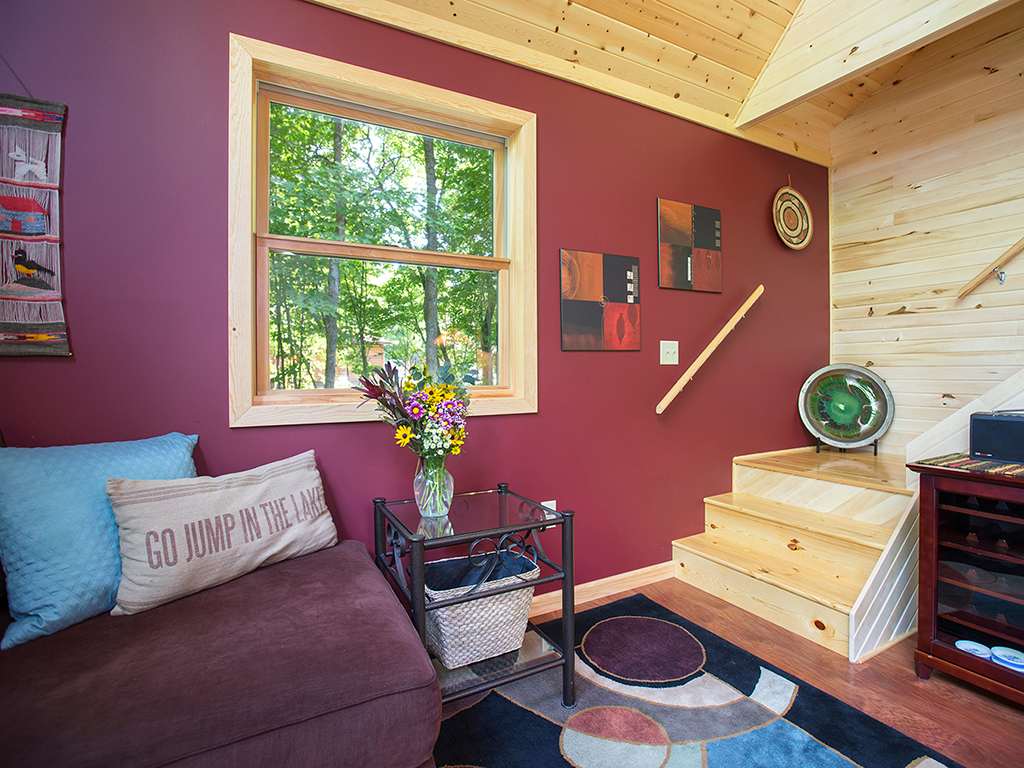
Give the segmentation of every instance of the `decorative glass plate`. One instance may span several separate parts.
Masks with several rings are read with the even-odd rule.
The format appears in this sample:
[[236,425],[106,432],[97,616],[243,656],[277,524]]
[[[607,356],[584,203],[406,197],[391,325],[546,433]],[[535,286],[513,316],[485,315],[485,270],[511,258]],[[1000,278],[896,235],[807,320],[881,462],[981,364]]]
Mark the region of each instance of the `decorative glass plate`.
[[894,405],[892,394],[883,380],[869,369],[850,364],[833,364],[820,369],[807,378],[800,391],[798,405],[800,416],[806,428],[823,443],[840,448],[853,448],[868,445],[880,438],[890,427],[893,419]]
[[954,643],[955,647],[960,650],[982,658],[991,658],[991,650],[983,644],[968,640],[962,639]]
[[996,646],[991,649],[991,655],[993,660],[1005,666],[1020,672],[1024,672],[1024,653],[1013,648],[1000,646]]

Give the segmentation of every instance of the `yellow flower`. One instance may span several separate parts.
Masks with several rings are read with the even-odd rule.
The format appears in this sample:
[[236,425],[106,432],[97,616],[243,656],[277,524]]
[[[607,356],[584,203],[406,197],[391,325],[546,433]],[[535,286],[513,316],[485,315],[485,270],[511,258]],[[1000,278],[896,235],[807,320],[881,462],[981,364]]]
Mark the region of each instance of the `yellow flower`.
[[461,452],[461,447],[458,445],[453,445],[451,452],[452,455],[459,455]]
[[395,431],[394,437],[397,445],[401,447],[407,446],[413,437],[413,430],[408,425],[400,425]]

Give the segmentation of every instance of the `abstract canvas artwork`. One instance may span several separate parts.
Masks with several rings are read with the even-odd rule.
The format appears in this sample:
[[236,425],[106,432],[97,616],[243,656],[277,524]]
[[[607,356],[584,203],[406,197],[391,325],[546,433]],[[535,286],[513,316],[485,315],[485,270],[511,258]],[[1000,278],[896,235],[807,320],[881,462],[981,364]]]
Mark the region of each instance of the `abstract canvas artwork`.
[[0,355],[26,356],[31,355],[66,356],[70,354],[64,315],[61,267],[61,156],[66,106],[0,94]]
[[659,225],[659,288],[713,292],[722,292],[722,237],[721,214],[719,210],[694,204],[658,199]]
[[561,253],[561,347],[563,351],[596,350],[619,351],[635,351],[640,349],[640,312],[639,259],[611,254],[563,249]]

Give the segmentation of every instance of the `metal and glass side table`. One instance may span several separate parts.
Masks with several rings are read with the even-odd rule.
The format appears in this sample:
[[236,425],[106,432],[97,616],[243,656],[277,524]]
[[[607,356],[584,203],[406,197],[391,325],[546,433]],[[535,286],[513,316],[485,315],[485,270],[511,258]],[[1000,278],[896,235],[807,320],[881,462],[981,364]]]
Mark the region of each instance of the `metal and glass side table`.
[[[450,671],[435,660],[444,702],[475,694],[560,666],[562,670],[562,703],[569,708],[575,704],[574,673],[575,652],[573,544],[573,512],[559,512],[512,492],[505,483],[493,490],[456,494],[446,518],[422,518],[413,499],[390,501],[374,498],[375,563],[394,582],[405,601],[421,640],[426,644],[426,618],[429,611],[506,592],[560,581],[562,589],[562,642],[556,643],[532,623],[528,624],[523,646],[517,651]],[[531,551],[541,569],[537,579],[491,589],[484,583],[463,596],[439,600],[427,600],[425,586],[427,551],[447,550],[436,554],[447,557],[463,553],[475,558],[510,549],[514,551]],[[541,542],[559,528],[561,536],[561,563],[551,560]]]

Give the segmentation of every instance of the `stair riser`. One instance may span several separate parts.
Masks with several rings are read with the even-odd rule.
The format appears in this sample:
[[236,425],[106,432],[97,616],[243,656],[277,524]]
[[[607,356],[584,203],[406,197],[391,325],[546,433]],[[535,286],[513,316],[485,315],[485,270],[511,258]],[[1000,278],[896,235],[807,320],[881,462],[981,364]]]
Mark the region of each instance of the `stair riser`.
[[843,655],[848,657],[849,633],[848,615],[769,584],[678,547],[673,547],[673,559],[676,564],[676,577],[687,583]]
[[835,514],[862,522],[881,525],[892,524],[898,519],[906,505],[906,497],[898,494],[846,485],[738,465],[733,465],[733,492],[750,494],[774,501],[813,510],[825,514]]
[[879,550],[821,536],[708,503],[705,507],[706,531],[710,534],[758,549],[763,549],[773,556],[781,558],[806,571],[819,571],[822,579],[831,579],[838,575],[850,580],[861,583],[867,578],[879,554]]

